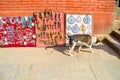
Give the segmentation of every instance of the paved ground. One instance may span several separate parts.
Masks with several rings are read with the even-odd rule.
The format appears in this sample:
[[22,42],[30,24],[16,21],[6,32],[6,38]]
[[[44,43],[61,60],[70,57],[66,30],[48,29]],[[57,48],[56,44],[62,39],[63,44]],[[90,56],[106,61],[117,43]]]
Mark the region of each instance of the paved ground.
[[0,48],[0,80],[120,80],[120,60],[116,54],[110,49],[105,45],[101,44],[102,45],[96,46],[94,48],[95,53],[90,53],[88,48],[83,48],[80,54],[75,49],[74,56],[71,56],[73,57],[68,56],[68,49],[67,47],[63,47],[47,48],[48,49],[40,48]]

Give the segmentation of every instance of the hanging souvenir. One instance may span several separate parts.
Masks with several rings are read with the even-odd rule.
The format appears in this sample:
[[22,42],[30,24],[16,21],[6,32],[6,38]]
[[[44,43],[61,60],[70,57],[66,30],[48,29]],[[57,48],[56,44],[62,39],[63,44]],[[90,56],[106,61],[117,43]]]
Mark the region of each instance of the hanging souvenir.
[[71,27],[71,31],[74,33],[78,33],[80,30],[80,29],[76,23],[75,25]]
[[24,15],[22,18],[22,26],[20,27],[25,28],[26,21]]
[[69,16],[67,20],[69,24],[74,24],[75,22],[75,16],[74,18],[71,14],[71,16]]
[[79,16],[77,16],[76,19],[77,22],[81,22],[82,20],[83,19]]
[[89,16],[87,15],[83,18],[83,22],[86,24],[89,24],[91,20]]
[[32,16],[28,16],[28,27],[31,28],[32,26],[32,19],[33,17]]
[[10,17],[10,22],[11,24],[15,24],[16,22],[15,17]]
[[19,27],[22,23],[22,17],[16,17],[16,22],[18,25]]

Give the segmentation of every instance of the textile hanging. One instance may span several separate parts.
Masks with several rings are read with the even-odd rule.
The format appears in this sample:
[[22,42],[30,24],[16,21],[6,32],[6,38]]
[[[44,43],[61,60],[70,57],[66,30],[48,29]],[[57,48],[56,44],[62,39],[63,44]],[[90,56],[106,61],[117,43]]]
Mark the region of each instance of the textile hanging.
[[36,39],[35,30],[34,21],[35,21],[33,17],[31,16],[21,16],[17,17],[0,17],[0,46],[3,47],[31,47],[36,45]]

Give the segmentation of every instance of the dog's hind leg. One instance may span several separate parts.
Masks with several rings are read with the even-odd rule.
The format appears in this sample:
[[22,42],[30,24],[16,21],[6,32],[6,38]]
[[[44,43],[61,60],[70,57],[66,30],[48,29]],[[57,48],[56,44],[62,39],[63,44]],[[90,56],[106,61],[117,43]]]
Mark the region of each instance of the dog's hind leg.
[[92,43],[89,47],[92,54],[94,52],[92,48]]
[[79,54],[82,47],[82,45],[80,45],[80,47],[78,48]]

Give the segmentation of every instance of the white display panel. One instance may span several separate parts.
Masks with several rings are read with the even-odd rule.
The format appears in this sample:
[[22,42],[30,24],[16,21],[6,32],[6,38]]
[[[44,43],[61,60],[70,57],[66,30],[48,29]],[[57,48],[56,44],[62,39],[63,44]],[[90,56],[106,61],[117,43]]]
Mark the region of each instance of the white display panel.
[[[92,34],[92,15],[87,15],[89,14],[83,15],[85,14],[81,15],[83,14],[66,14],[66,34],[72,34],[70,35],[81,34]],[[68,40],[66,40],[66,43],[68,43]]]

